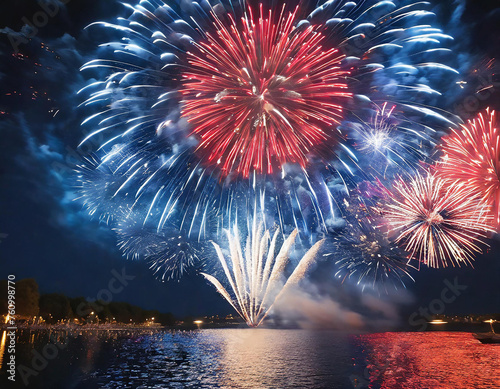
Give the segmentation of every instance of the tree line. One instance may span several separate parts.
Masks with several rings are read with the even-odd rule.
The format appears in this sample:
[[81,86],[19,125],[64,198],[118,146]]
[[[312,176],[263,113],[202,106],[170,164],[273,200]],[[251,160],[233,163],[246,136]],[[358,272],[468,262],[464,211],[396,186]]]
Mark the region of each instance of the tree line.
[[[157,310],[146,310],[125,302],[105,302],[101,301],[89,302],[83,297],[71,298],[63,294],[58,293],[44,294],[40,295],[38,285],[35,279],[25,279],[16,282],[16,315],[20,318],[32,318],[40,315],[47,323],[52,324],[62,321],[71,320],[82,323],[92,320],[92,322],[143,323],[154,318],[154,322],[169,326],[175,324],[175,317],[170,313],[162,313]],[[8,307],[7,298],[7,280],[0,280],[0,315],[6,315]]]

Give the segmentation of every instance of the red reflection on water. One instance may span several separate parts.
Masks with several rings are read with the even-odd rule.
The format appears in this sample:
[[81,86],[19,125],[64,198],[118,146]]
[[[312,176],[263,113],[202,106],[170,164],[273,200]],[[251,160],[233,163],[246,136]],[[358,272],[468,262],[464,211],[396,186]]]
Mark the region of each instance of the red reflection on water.
[[402,389],[400,388],[417,389],[427,388],[432,389],[500,388],[500,345],[494,345],[482,344],[474,338],[471,333],[451,332],[427,332],[425,333],[390,333],[363,335],[359,337],[364,347],[368,365],[370,388]]

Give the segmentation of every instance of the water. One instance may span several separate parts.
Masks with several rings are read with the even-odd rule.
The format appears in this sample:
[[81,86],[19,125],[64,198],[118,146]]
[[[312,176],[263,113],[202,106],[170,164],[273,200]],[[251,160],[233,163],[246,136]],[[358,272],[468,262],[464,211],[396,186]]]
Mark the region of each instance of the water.
[[[353,336],[329,331],[258,329],[212,329],[192,331],[152,331],[146,330],[124,331],[23,331],[18,333],[16,352],[18,369],[15,387],[25,387],[22,375],[30,388],[58,389],[133,388],[358,388],[496,388],[500,387],[500,346],[479,344],[470,333],[455,332],[411,333],[390,333]],[[10,387],[5,385],[8,356],[3,336],[0,348],[0,387]],[[20,364],[27,368],[20,373]]]
[[415,332],[411,333],[389,333],[365,335],[358,337],[356,341],[365,356],[360,358],[363,364],[367,364],[368,378],[364,377],[374,388],[405,388],[452,389],[487,388],[496,389],[500,388],[500,345],[482,344],[473,337],[471,333],[457,332]]

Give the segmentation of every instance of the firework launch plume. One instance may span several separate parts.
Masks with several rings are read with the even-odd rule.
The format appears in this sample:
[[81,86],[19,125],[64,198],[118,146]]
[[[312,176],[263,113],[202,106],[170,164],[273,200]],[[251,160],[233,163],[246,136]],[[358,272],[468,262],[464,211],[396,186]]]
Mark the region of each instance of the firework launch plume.
[[285,240],[281,247],[276,247],[280,232],[277,228],[272,237],[269,230],[264,231],[263,226],[254,222],[246,240],[246,247],[242,248],[238,227],[234,225],[232,231],[227,231],[230,255],[229,261],[227,261],[219,245],[213,242],[216,252],[224,273],[227,288],[215,277],[206,273],[202,273],[206,279],[214,285],[218,291],[231,305],[250,327],[255,327],[261,324],[272,308],[274,303],[289,288],[299,283],[314,261],[319,250],[323,244],[323,240],[319,241],[304,255],[288,278],[283,282],[285,268],[289,263],[290,253],[296,239],[298,231],[294,230]]
[[490,224],[491,218],[488,207],[481,203],[480,199],[475,194],[475,188],[463,183],[448,183],[434,174],[428,173],[424,175],[418,174],[408,182],[401,179],[395,182],[392,195],[382,210],[391,233],[396,237],[396,241],[409,253],[411,257],[430,267],[437,268],[453,265],[471,264],[475,255],[481,253],[488,234],[491,230]]

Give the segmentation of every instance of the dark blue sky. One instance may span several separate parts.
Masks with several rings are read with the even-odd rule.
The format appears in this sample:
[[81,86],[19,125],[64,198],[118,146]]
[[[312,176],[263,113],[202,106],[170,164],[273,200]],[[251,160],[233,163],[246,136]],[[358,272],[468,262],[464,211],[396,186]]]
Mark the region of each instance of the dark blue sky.
[[[78,69],[92,54],[100,37],[91,36],[83,27],[96,20],[112,20],[123,13],[123,8],[116,1],[88,0],[70,0],[28,43],[19,45],[19,54],[14,54],[11,44],[16,32],[25,31],[23,16],[30,20],[40,9],[36,1],[13,0],[4,2],[0,20],[0,53],[2,57],[0,72],[0,232],[9,236],[0,236],[0,279],[12,273],[19,279],[33,276],[38,282],[42,293],[59,292],[72,296],[95,297],[99,290],[107,286],[113,269],[120,271],[124,266],[127,273],[136,277],[116,299],[144,307],[174,312],[179,315],[193,315],[231,312],[230,308],[198,274],[188,275],[179,282],[161,283],[152,276],[145,263],[124,260],[115,245],[115,236],[108,228],[89,218],[72,199],[73,166],[82,156],[74,150],[83,136],[79,125],[86,115],[75,107],[81,102],[74,92],[87,82]],[[475,268],[436,270],[424,269],[415,275],[417,282],[409,287],[416,298],[409,310],[425,305],[441,294],[444,279],[452,280],[456,276],[469,289],[446,309],[448,313],[483,313],[500,311],[500,242],[493,240],[490,252],[476,260]],[[495,8],[496,1],[468,0],[461,12],[455,12],[462,1],[434,1],[445,32],[455,36],[458,61],[473,64],[500,54],[500,8]],[[476,101],[477,109],[489,105],[499,108],[500,94],[498,89]],[[449,104],[448,109],[473,115],[475,110],[464,108],[465,95]]]

